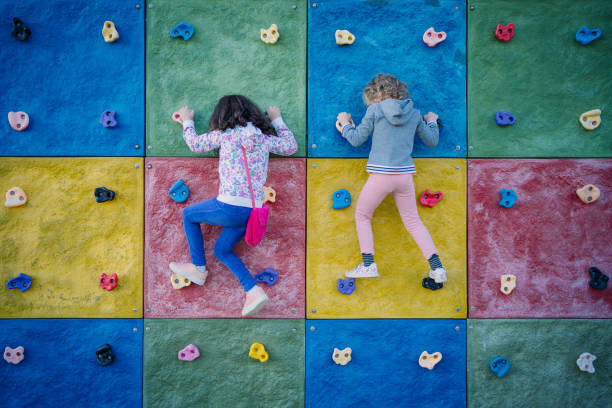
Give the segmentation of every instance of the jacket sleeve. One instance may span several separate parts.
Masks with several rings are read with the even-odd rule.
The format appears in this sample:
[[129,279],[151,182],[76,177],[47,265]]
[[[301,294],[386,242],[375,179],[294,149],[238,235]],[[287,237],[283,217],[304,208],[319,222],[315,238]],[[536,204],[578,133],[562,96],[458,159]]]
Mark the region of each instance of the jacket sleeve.
[[375,118],[373,105],[367,108],[366,113],[361,122],[356,128],[349,125],[345,125],[342,129],[342,137],[346,139],[352,146],[356,147],[362,145],[368,138],[373,131],[374,127]]
[[416,129],[416,133],[426,146],[433,147],[437,145],[439,140],[439,130],[438,126],[436,122],[426,123],[419,113],[419,123]]
[[198,136],[195,130],[193,120],[187,120],[183,122],[183,138],[192,152],[199,153],[203,153],[220,148],[222,139],[223,132],[217,130],[199,135]]
[[289,156],[295,153],[298,149],[297,143],[293,134],[288,128],[282,119],[282,117],[280,117],[271,122],[276,130],[278,136],[265,135],[265,140],[268,147],[268,151],[275,154]]

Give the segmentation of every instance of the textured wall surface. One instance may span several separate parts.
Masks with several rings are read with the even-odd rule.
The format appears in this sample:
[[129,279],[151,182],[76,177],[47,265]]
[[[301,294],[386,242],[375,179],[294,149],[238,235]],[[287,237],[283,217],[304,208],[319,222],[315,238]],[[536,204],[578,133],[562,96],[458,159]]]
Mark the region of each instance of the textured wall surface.
[[[370,141],[356,149],[345,141],[335,128],[336,116],[340,111],[350,112],[358,125],[366,110],[361,97],[362,90],[373,76],[381,72],[393,74],[406,83],[416,106],[424,114],[431,110],[439,114],[444,126],[439,145],[435,148],[428,148],[416,137],[414,155],[421,157],[466,157],[465,52],[466,41],[465,2],[458,0],[420,0],[398,1],[344,0],[316,1],[317,8],[309,7],[309,40],[308,151],[310,157],[367,157],[370,149]],[[432,49],[422,41],[423,34],[432,25],[436,31],[446,31],[447,39]],[[348,29],[357,39],[352,45],[337,46],[334,36],[336,29]]]
[[[468,324],[467,347],[468,395],[468,407],[506,407],[510,408],[551,407],[608,407],[612,398],[612,389],[610,385],[610,372],[612,368],[612,358],[609,353],[610,347],[609,342],[612,335],[612,320],[565,320],[561,319],[515,320],[498,319],[479,320],[469,319]],[[504,356],[510,361],[510,370],[506,377],[499,379],[489,368],[489,361],[498,356]],[[575,361],[584,352],[589,352],[597,357],[594,374],[580,371]]]
[[[0,2],[0,13],[3,17],[0,53],[0,111],[0,156],[143,156],[144,150],[144,8],[137,9],[134,2],[115,0],[54,0],[52,5],[33,0],[25,0],[17,2]],[[6,114],[10,111],[24,111],[30,115],[30,126],[22,132],[14,131],[9,125]],[[11,37],[13,17],[19,17],[32,32],[28,40],[21,42]],[[119,34],[119,40],[106,44],[101,33],[105,20],[113,21]],[[118,125],[114,128],[104,128],[99,121],[104,110],[116,110]]]
[[[0,163],[0,184],[3,196],[10,187],[21,186],[28,197],[27,205],[13,208],[0,207],[0,223],[3,232],[0,238],[0,280],[2,284],[0,300],[0,317],[141,317],[143,252],[143,158],[1,158]],[[33,278],[32,287],[24,293],[6,288],[6,282],[23,272]],[[117,273],[119,285],[112,291],[103,290],[98,283],[101,273]],[[117,194],[112,202],[96,203],[94,189],[103,185]]]
[[[414,176],[417,196],[426,189],[443,192],[444,199],[431,209],[417,204],[420,216],[430,233],[448,273],[449,281],[444,288],[435,292],[422,287],[421,280],[428,275],[429,265],[403,225],[392,196],[388,196],[374,213],[372,223],[374,236],[375,258],[381,277],[374,279],[357,279],[357,289],[349,297],[337,291],[337,279],[362,262],[355,226],[354,213],[359,194],[368,177],[363,159],[308,159],[307,250],[307,310],[309,318],[363,318],[382,317],[457,318],[466,317],[466,182],[465,159],[415,159],[417,172]],[[338,210],[331,209],[333,192],[343,187],[351,193],[352,203],[349,208]]]
[[[470,317],[612,317],[612,297],[609,292],[592,289],[587,283],[591,279],[587,268],[596,266],[609,276],[612,269],[612,255],[610,244],[612,237],[612,159],[523,159],[484,159],[468,161],[473,166],[468,171],[468,248]],[[594,203],[584,204],[574,192],[586,184],[594,184],[601,190],[601,197]],[[499,291],[501,274],[514,274],[517,278],[517,288],[508,296]],[[501,188],[514,189],[518,196],[516,204],[510,209],[499,206]]]
[[[468,11],[468,100],[468,144],[474,148],[468,154],[477,157],[603,157],[612,155],[612,139],[610,135],[610,117],[612,86],[609,73],[612,67],[611,37],[604,34],[612,32],[612,9],[608,0],[590,0],[577,2],[572,0],[555,0],[552,6],[550,2],[487,0],[469,0],[469,5],[475,7],[474,11]],[[602,110],[602,123],[596,130],[586,131],[577,120],[582,113],[597,108]],[[575,40],[576,31],[584,25],[602,30],[603,35],[585,47]],[[515,23],[515,36],[507,43],[497,40],[494,34],[497,24],[504,24]],[[498,127],[494,119],[496,111],[509,111],[517,117],[514,126]]]
[[[252,321],[241,319],[145,319],[144,372],[144,407],[194,407],[198,406],[219,407],[299,407],[304,405],[304,320],[281,319]],[[270,357],[265,364],[248,356],[249,348],[254,341],[263,344]],[[177,353],[189,344],[197,345],[201,356],[191,362],[177,360]]]
[[[269,0],[253,2],[249,0],[214,1],[185,0],[178,3],[170,0],[158,0],[147,12],[147,146],[147,155],[160,156],[193,156],[182,139],[179,126],[171,120],[172,113],[187,104],[195,110],[196,129],[201,133],[207,129],[210,116],[220,97],[230,94],[242,94],[250,98],[263,109],[270,105],[277,105],[281,110],[286,123],[295,134],[299,147],[297,155],[305,156],[306,124],[306,1]],[[194,35],[188,40],[170,37],[169,31],[182,20],[194,25]],[[260,28],[269,28],[272,23],[277,24],[280,38],[276,44],[264,44],[260,38]]]
[[[307,322],[306,341],[306,407],[370,407],[374,408],[393,407],[465,407],[466,325],[464,320],[319,320]],[[440,352],[443,358],[431,371],[418,365],[420,355],[424,350],[429,353]],[[346,366],[336,365],[332,358],[334,348],[342,349],[346,347],[352,348],[351,360]]]
[[[8,408],[37,407],[88,407],[131,408],[140,406],[142,399],[142,320],[138,319],[22,319],[18,320],[0,320],[0,345],[11,347],[23,346],[25,359],[16,366],[0,360],[0,380],[2,384],[2,406]],[[110,345],[116,359],[109,366],[101,366],[97,363],[96,350],[105,343]]]
[[[213,249],[221,227],[202,224],[209,275],[204,287],[195,285],[178,290],[171,288],[169,262],[190,262],[189,252],[183,228],[182,209],[189,205],[215,197],[218,192],[218,159],[213,158],[165,159],[150,158],[145,161],[151,168],[146,170],[146,196],[145,305],[147,317],[240,317],[245,295],[242,287],[231,271],[216,259]],[[293,318],[304,316],[305,232],[305,159],[270,159],[267,185],[275,189],[277,194],[275,203],[270,203],[270,216],[265,237],[257,247],[250,247],[243,240],[237,244],[236,251],[253,276],[268,267],[275,269],[279,275],[278,283],[271,287],[262,286],[270,298],[270,302],[256,317],[272,317]],[[187,201],[179,204],[172,201],[168,194],[168,190],[177,179],[183,179],[191,191]]]

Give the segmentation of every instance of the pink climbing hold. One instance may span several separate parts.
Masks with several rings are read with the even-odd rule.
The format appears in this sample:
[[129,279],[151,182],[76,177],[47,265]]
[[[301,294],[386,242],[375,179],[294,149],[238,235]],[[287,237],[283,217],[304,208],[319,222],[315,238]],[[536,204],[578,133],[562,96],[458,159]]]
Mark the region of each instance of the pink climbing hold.
[[183,349],[179,351],[178,355],[178,359],[184,361],[192,361],[200,356],[200,353],[198,349],[195,345],[191,344],[190,344]]
[[15,365],[20,363],[24,358],[24,349],[22,346],[16,347],[18,348],[13,349],[7,346],[6,348],[5,346],[4,358],[8,363],[15,364]]
[[17,131],[23,131],[28,127],[29,123],[29,115],[26,113],[21,111],[17,112],[12,112],[12,111],[8,113],[8,117],[9,123],[12,128]]
[[423,35],[423,42],[430,47],[434,47],[438,44],[446,39],[446,33],[442,31],[440,32],[436,32],[433,27],[429,27]]

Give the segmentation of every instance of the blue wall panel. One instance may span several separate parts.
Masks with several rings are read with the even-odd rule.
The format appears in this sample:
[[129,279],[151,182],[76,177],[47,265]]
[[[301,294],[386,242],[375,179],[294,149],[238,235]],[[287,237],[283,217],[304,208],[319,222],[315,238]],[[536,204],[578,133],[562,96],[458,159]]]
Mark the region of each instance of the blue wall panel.
[[[3,396],[0,405],[4,407],[136,407],[142,404],[142,319],[29,319],[25,320],[0,320],[0,344],[3,353],[6,346],[12,347],[23,346],[25,359],[16,366],[0,360],[0,382]],[[111,345],[116,361],[105,367],[98,365],[95,350],[106,343]]]
[[[466,35],[465,2],[460,0],[421,0],[399,1],[349,0],[316,1],[316,8],[309,4],[309,31],[308,148],[310,157],[367,157],[370,149],[370,141],[356,149],[343,139],[335,128],[336,115],[343,110],[351,113],[357,125],[367,110],[361,99],[361,92],[370,79],[380,72],[393,74],[407,83],[416,108],[423,113],[430,111],[437,112],[445,125],[437,148],[428,148],[416,137],[413,156],[418,157],[466,157]],[[432,25],[436,31],[446,31],[447,40],[430,49],[422,40],[423,33]],[[335,42],[334,34],[337,29],[347,29],[357,37],[352,45],[339,46]]]
[[[466,320],[422,320],[307,320],[306,325],[306,407],[377,407],[466,407]],[[442,359],[431,371],[418,365],[419,356],[424,351],[442,353]],[[339,349],[352,347],[352,360],[345,366],[334,364],[332,354],[335,347]]]
[[[144,5],[136,9],[136,3],[117,0],[57,0],[49,3],[32,0],[0,2],[1,27],[0,36],[0,156],[144,156]],[[24,111],[30,115],[30,126],[20,133],[10,127],[7,118],[8,111]],[[11,37],[12,17],[19,17],[33,33],[27,41],[21,42]],[[112,43],[104,42],[101,32],[105,20],[113,21],[119,33],[119,39]],[[116,110],[118,127],[106,129],[98,122],[104,110]]]

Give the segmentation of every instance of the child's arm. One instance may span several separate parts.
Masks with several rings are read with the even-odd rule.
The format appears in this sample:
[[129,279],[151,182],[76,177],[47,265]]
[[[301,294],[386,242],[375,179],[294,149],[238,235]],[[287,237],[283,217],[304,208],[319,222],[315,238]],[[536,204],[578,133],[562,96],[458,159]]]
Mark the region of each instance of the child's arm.
[[439,140],[439,129],[437,123],[438,115],[434,113],[430,112],[424,116],[424,119],[420,119],[420,121],[416,129],[416,133],[426,146],[433,147],[437,145]]
[[374,127],[374,110],[369,106],[361,122],[356,128],[350,124],[350,117],[345,113],[338,114],[338,119],[342,127],[342,137],[346,139],[351,145],[355,147],[359,146],[365,142],[373,131]]
[[274,106],[270,106],[267,110],[268,115],[279,137],[266,135],[265,138],[269,152],[281,155],[289,156],[295,153],[298,148],[297,143],[293,134],[286,125],[283,120],[279,109]]
[[195,132],[193,117],[195,112],[187,107],[183,107],[177,112],[180,116],[183,126],[183,137],[191,151],[198,153],[202,153],[219,148],[221,144],[221,138],[222,132],[217,130],[199,135]]

